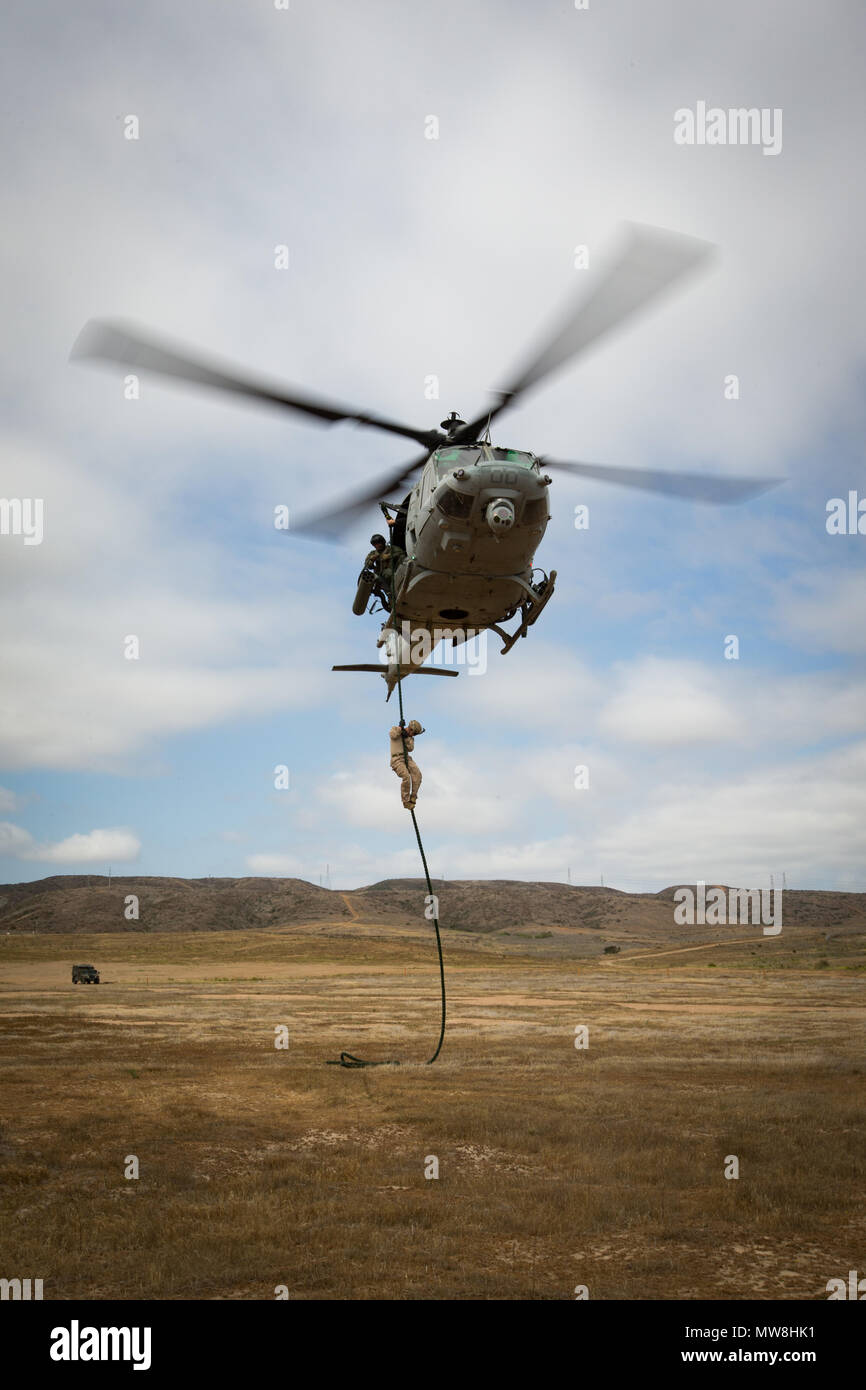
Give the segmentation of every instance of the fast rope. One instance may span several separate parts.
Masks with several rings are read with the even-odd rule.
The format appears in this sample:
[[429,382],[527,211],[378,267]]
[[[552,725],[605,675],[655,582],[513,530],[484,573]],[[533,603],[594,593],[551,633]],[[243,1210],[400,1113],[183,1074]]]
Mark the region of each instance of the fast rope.
[[[435,1050],[425,1065],[430,1065],[438,1058],[443,1044],[446,1020],[446,999],[444,965],[438,914],[433,917],[438,956],[441,996],[441,1019],[439,1037]],[[398,633],[397,654],[398,679],[397,686],[400,716],[399,726],[403,748],[404,763],[410,778],[410,792],[413,785],[408,760],[409,755],[406,745],[405,725],[402,692],[399,634]],[[344,1051],[337,1060],[329,1061],[328,1065],[339,1065],[347,1069],[388,1065],[400,1065],[399,1061],[393,1060],[374,1062],[364,1060]],[[438,904],[432,888],[428,866],[414,809],[409,807],[424,871],[428,897]],[[395,613],[394,559],[392,551],[391,560],[391,614]]]

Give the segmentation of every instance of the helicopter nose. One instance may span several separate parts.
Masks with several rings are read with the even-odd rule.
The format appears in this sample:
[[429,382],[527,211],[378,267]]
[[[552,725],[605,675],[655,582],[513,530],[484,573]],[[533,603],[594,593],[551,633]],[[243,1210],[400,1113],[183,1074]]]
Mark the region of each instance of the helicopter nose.
[[486,517],[487,523],[494,535],[502,534],[511,529],[515,520],[515,512],[513,502],[507,499],[500,498],[491,501],[486,510]]

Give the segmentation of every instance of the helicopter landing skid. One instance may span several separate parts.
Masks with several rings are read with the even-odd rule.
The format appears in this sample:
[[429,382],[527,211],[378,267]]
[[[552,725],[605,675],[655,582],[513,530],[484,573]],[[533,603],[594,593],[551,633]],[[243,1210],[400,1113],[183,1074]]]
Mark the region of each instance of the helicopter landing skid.
[[519,581],[529,596],[528,602],[523,605],[523,618],[517,629],[510,634],[496,624],[490,624],[490,629],[503,639],[504,644],[500,654],[505,655],[510,651],[518,639],[526,636],[529,628],[535,623],[552,596],[554,591],[557,572],[552,569],[542,595],[538,595],[523,580]]

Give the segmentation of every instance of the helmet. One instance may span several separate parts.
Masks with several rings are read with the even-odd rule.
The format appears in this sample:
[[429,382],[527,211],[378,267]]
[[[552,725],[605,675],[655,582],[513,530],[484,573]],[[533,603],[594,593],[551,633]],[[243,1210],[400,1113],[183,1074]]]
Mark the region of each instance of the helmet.
[[379,543],[384,546],[386,543],[384,536],[380,534],[376,533],[371,538],[370,543],[375,546]]

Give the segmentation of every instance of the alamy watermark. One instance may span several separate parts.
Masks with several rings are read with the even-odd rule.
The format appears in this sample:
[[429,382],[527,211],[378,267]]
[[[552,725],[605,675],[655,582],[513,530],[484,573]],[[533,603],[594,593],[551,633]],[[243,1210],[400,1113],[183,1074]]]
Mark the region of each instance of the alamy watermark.
[[49,1355],[53,1361],[131,1361],[133,1371],[148,1370],[151,1365],[151,1353],[152,1331],[150,1327],[130,1326],[112,1327],[82,1326],[74,1318],[68,1327],[60,1325],[52,1329]]
[[828,1294],[828,1301],[837,1300],[843,1300],[866,1301],[866,1278],[858,1278],[858,1271],[854,1269],[848,1271],[847,1285],[845,1280],[839,1277],[830,1279],[825,1286]]
[[706,101],[698,100],[695,109],[680,108],[674,112],[674,142],[680,145],[760,145],[764,155],[778,155],[782,148],[782,108],[732,108],[727,110],[715,107],[707,107]]
[[412,628],[410,622],[403,620],[399,634],[394,628],[385,629],[383,645],[380,649],[379,658],[384,666],[399,662],[406,665],[420,666],[427,661],[435,651],[433,666],[466,666],[470,675],[484,674],[487,669],[487,630],[455,628],[434,628],[432,632],[424,627]]
[[0,535],[8,535],[23,536],[25,545],[40,545],[43,539],[44,502],[42,498],[0,498]]
[[714,887],[707,890],[705,882],[698,881],[694,891],[689,887],[678,887],[674,893],[674,920],[677,925],[761,925],[764,936],[777,935],[782,931],[782,889],[753,889]]
[[0,1300],[25,1301],[43,1299],[43,1279],[19,1278],[0,1278]]
[[827,515],[825,525],[827,533],[831,535],[866,535],[866,497],[860,499],[856,490],[849,490],[847,500],[840,498],[830,498],[826,503]]

